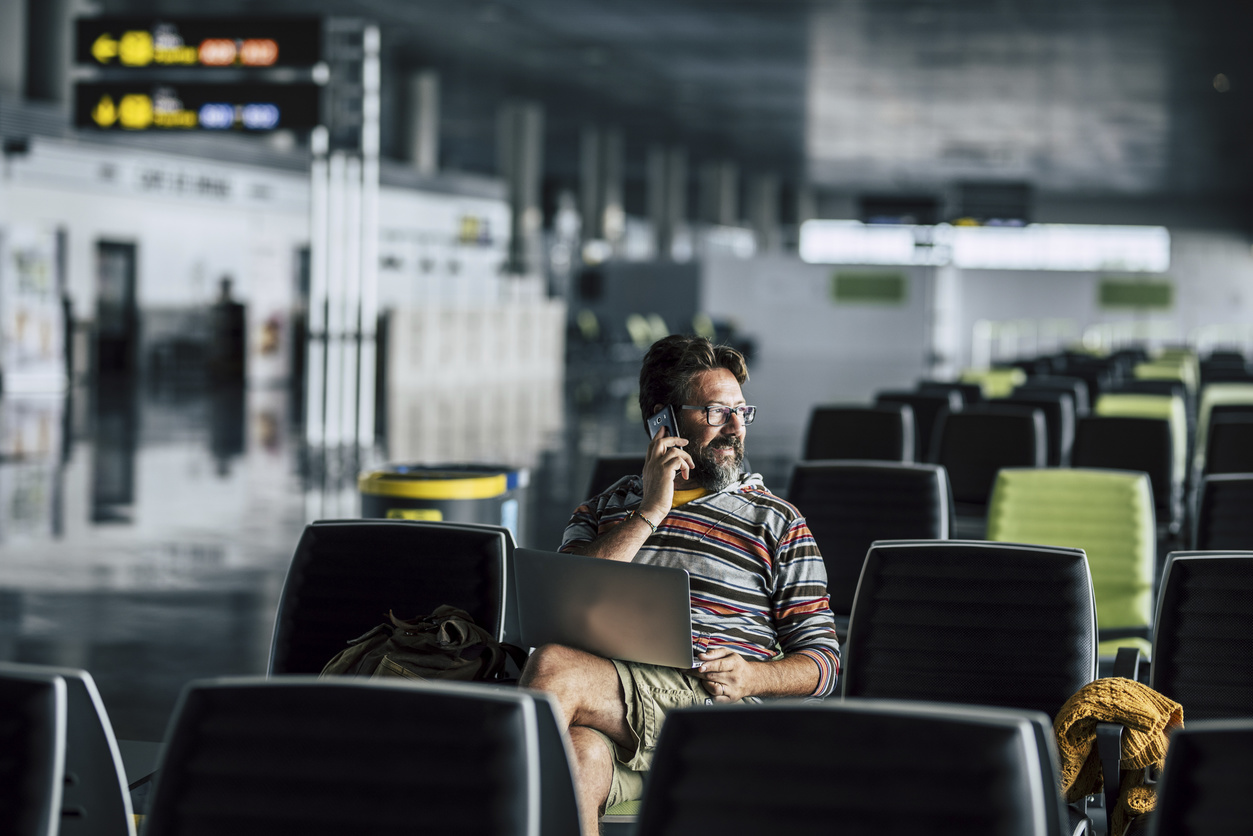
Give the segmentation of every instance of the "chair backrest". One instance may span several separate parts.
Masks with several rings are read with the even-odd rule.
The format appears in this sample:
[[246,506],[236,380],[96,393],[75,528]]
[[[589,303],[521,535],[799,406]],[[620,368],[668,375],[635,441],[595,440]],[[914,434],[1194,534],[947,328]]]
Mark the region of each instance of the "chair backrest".
[[1201,483],[1194,529],[1193,547],[1198,550],[1236,550],[1253,549],[1253,473],[1239,474],[1217,474],[1204,477]]
[[1205,469],[1204,457],[1207,447],[1207,438],[1211,415],[1214,407],[1220,405],[1253,405],[1253,383],[1228,382],[1207,384],[1201,391],[1197,416],[1194,473],[1201,474]]
[[19,674],[36,677],[59,677],[65,684],[66,712],[65,776],[61,805],[60,836],[134,836],[135,828],[127,776],[110,720],[93,678],[86,670],[0,662],[0,676]]
[[935,428],[941,415],[962,410],[963,406],[961,395],[953,391],[942,393],[928,393],[904,391],[885,391],[876,393],[875,404],[905,404],[911,407],[914,415],[915,441],[914,461],[926,461],[931,446]]
[[946,393],[950,391],[957,391],[962,397],[964,405],[973,405],[985,401],[982,386],[978,383],[955,381],[922,380],[917,385],[917,391],[925,393]]
[[1024,389],[1020,387],[1013,391],[1002,403],[1035,407],[1041,409],[1045,420],[1047,436],[1047,467],[1069,466],[1074,439],[1076,418],[1073,395],[1067,392]]
[[1081,378],[1056,375],[1029,377],[1026,382],[1015,388],[1014,392],[1053,391],[1064,392],[1072,396],[1077,417],[1089,414],[1092,400],[1089,396],[1087,383]]
[[1006,396],[1016,387],[1026,382],[1027,376],[1025,371],[1016,367],[1005,367],[1001,368],[977,369],[965,369],[960,376],[962,382],[978,384],[981,388],[984,399],[1002,398]]
[[998,470],[1007,467],[1044,467],[1047,462],[1047,434],[1043,412],[1033,407],[997,404],[979,406],[943,416],[938,424],[930,461],[944,466],[948,472],[959,514],[963,505],[970,505],[975,513],[980,513],[986,504]]
[[66,742],[66,684],[57,675],[4,668],[0,670],[0,822],[6,832],[19,836],[56,836],[61,816]]
[[809,460],[850,459],[913,462],[915,454],[915,430],[913,408],[903,403],[884,403],[876,405],[841,405],[817,406],[812,410],[806,436],[803,459]]
[[1171,425],[1172,449],[1172,472],[1176,481],[1182,483],[1186,478],[1188,462],[1188,425],[1184,400],[1176,396],[1121,392],[1112,392],[1103,395],[1098,399],[1094,412],[1100,416],[1153,418],[1167,420]]
[[794,468],[787,497],[804,514],[826,564],[831,611],[838,616],[849,616],[865,556],[873,541],[889,539],[948,539],[952,513],[947,476],[942,466],[932,465],[858,461],[799,462]]
[[[734,705],[678,710],[668,715],[657,748],[638,823],[638,836],[678,836],[702,831],[727,836],[834,832],[855,836],[903,833],[1044,836],[1060,833],[1063,810],[1047,750],[1042,753],[1035,728],[1049,722],[1046,717],[1018,712],[953,706],[871,700],[828,702],[782,701],[765,705]],[[755,791],[727,792],[737,786]]]
[[185,689],[175,709],[145,827],[145,836],[212,833],[264,834],[291,833],[476,832],[535,836],[540,833],[540,761],[535,702],[527,691],[463,683],[299,677],[248,678],[195,681]]
[[1122,417],[1091,416],[1078,421],[1071,462],[1075,468],[1099,468],[1145,472],[1149,477],[1159,518],[1170,519],[1182,488],[1182,474],[1174,473],[1173,435],[1169,422],[1163,419]]
[[1249,662],[1253,647],[1248,625],[1253,624],[1253,550],[1244,551],[1172,552],[1167,560],[1158,602],[1150,680],[1151,687],[1184,706],[1187,721],[1232,718],[1253,718],[1253,674]]
[[306,527],[292,559],[277,610],[269,666],[269,673],[319,673],[327,661],[351,640],[383,622],[390,609],[403,619],[426,615],[443,603],[465,609],[479,625],[500,638],[504,629],[508,541],[501,527],[403,520],[361,519],[314,522]]
[[1175,360],[1161,360],[1139,363],[1134,366],[1132,372],[1135,379],[1180,381],[1191,391],[1196,391],[1199,381],[1199,365],[1194,357]]
[[628,454],[611,454],[603,455],[597,458],[589,481],[585,498],[593,497],[607,489],[623,477],[642,474],[645,457],[639,454],[632,453]]
[[1096,676],[1097,619],[1087,561],[1080,549],[977,541],[884,541],[872,545],[863,566],[844,652],[841,680],[844,696],[968,703],[1041,711],[1054,717],[1067,699]]
[[[1148,477],[1142,472],[1090,469],[1006,469],[999,474],[989,506],[987,539],[1082,548],[1086,553],[1094,589],[1099,627],[1106,638],[1114,639],[1120,631],[1147,639],[1152,616],[1152,590],[1156,537],[1154,507]],[[1108,646],[1100,649],[1104,655],[1115,651]]]
[[1229,413],[1220,414],[1212,412],[1207,441],[1207,449],[1204,460],[1206,473],[1253,473],[1253,414]]
[[1249,753],[1253,751],[1253,720],[1216,720],[1193,722],[1189,719],[1186,726],[1172,734],[1164,768],[1157,788],[1155,810],[1150,818],[1149,835],[1154,836],[1209,836],[1247,833],[1249,828],[1248,798],[1253,794],[1253,772],[1249,768]]

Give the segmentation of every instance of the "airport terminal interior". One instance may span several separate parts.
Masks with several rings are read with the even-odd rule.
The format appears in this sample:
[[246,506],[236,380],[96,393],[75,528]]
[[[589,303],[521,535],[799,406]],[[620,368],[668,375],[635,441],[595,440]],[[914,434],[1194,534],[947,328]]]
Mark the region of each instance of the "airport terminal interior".
[[[1134,473],[1152,457],[1117,457],[1088,421],[1148,420],[1170,438],[1150,483],[1148,599],[1159,589],[1168,552],[1205,547],[1201,489],[1217,472],[1219,428],[1234,441],[1235,472],[1253,470],[1253,422],[1253,165],[1253,6],[1221,0],[645,0],[624,4],[576,0],[0,0],[0,661],[85,669],[95,680],[119,740],[160,743],[181,690],[194,679],[266,673],[279,598],[298,542],[310,522],[372,516],[503,524],[519,546],[556,551],[573,508],[605,486],[594,472],[607,457],[642,456],[647,439],[637,400],[640,362],[651,342],[671,333],[699,334],[741,349],[749,362],[747,460],[775,494],[794,500],[798,462],[844,458],[945,464],[952,537],[998,539],[988,499],[998,468],[1107,467]],[[821,429],[817,410],[826,406],[913,417],[897,453],[821,452],[824,434],[874,435],[879,429]],[[994,453],[1001,428],[976,416],[1027,416],[1038,449]],[[486,501],[421,493],[422,484],[504,475]],[[1249,526],[1217,548],[1253,549]],[[968,452],[953,449],[965,412]]]

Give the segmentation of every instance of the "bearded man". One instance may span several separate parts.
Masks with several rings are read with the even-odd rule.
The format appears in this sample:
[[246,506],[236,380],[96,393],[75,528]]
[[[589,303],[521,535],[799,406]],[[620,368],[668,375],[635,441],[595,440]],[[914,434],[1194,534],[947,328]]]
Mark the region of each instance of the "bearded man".
[[576,758],[575,775],[584,834],[596,834],[600,813],[620,802],[642,797],[645,778],[666,712],[681,707],[772,697],[826,696],[834,690],[839,671],[839,648],[828,600],[824,563],[805,521],[796,508],[768,492],[758,474],[741,472],[747,426],[755,419],[756,407],[746,404],[741,387],[749,376],[741,353],[698,337],[675,336],[656,341],[644,359],[640,376],[640,407],[645,417],[673,407],[680,434],[661,432],[649,442],[642,475],[626,477],[577,508],[563,536],[562,550],[601,558],[683,568],[690,573],[693,643],[699,665],[690,670],[612,660],[564,646],[548,645],[535,650],[522,673],[521,685],[550,692],[557,696]]

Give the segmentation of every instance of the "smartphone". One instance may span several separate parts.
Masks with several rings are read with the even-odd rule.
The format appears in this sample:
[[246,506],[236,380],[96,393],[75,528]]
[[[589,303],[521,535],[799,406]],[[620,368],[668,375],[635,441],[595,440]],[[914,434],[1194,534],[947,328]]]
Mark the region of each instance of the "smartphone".
[[662,427],[667,428],[670,437],[675,437],[679,436],[676,417],[672,406],[667,405],[660,410],[645,418],[645,425],[651,439],[655,438]]

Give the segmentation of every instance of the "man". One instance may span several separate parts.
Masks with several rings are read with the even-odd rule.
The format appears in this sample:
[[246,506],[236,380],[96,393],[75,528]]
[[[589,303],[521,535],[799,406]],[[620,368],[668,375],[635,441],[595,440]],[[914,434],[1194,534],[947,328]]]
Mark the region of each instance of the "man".
[[693,628],[699,666],[691,671],[611,660],[555,644],[536,649],[522,674],[521,685],[548,691],[557,696],[576,756],[575,775],[584,833],[595,834],[602,809],[640,796],[665,712],[678,707],[772,696],[825,696],[833,691],[839,671],[839,650],[828,602],[825,567],[807,525],[797,509],[767,492],[758,474],[741,474],[746,430],[756,411],[745,402],[741,388],[748,376],[744,358],[733,349],[697,337],[670,336],[655,343],[645,357],[640,376],[640,406],[645,416],[673,406],[681,434],[659,433],[648,445],[642,476],[624,478],[577,509],[563,536],[562,550],[609,559],[681,567],[690,572]]

